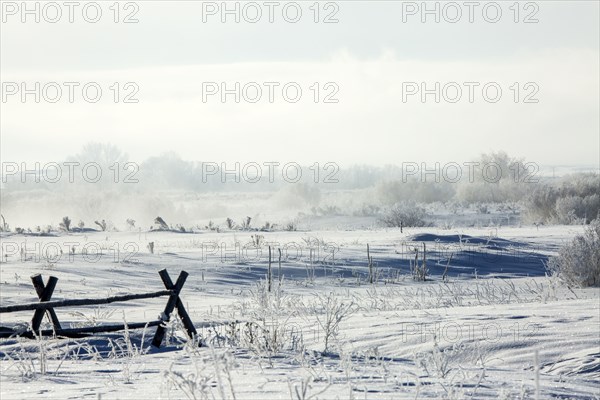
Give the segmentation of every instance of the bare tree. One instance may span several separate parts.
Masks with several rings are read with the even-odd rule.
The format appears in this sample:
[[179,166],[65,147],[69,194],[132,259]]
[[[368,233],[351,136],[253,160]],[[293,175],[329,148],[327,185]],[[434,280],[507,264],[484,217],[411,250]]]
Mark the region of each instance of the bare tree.
[[66,217],[63,217],[62,222],[59,224],[60,228],[68,232],[70,231],[71,220],[68,216],[64,216]]

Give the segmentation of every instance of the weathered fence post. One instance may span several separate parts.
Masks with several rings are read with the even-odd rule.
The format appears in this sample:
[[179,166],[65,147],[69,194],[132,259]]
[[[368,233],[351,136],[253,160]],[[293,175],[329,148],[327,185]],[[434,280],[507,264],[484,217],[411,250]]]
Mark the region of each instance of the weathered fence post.
[[[54,290],[59,279],[50,275],[47,285],[44,285],[41,275],[38,274],[31,277],[32,282],[41,303],[50,301]],[[37,334],[39,330],[44,314],[48,313],[55,329],[61,329],[60,324],[55,312],[51,307],[47,309],[39,309],[35,311],[31,323],[32,330]]]
[[191,339],[195,337],[197,333],[184,307],[182,302],[179,297],[180,292],[189,274],[185,271],[182,270],[175,284],[173,284],[167,271],[163,269],[159,273],[166,288],[172,292],[161,316],[161,319],[163,323],[158,326],[152,343],[156,347],[160,347],[164,338],[166,331],[166,327],[163,322],[169,322],[171,314],[176,307],[184,325]]
[[[191,319],[185,308],[181,299],[178,294],[175,307],[177,308],[178,313],[187,332],[190,338],[193,339],[197,336],[197,332]],[[166,269],[164,269],[158,272],[164,284],[167,289],[171,289],[175,286],[172,281]],[[187,272],[183,271],[181,272],[185,273],[187,278]]]

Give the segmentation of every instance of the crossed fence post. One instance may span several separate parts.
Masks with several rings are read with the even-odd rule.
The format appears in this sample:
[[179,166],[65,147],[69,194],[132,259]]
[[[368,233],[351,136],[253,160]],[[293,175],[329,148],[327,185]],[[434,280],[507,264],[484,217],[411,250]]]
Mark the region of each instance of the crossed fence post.
[[[166,269],[164,269],[158,272],[166,289],[173,291],[169,298],[161,318],[163,322],[169,322],[171,313],[177,308],[178,313],[188,334],[191,339],[195,339],[197,335],[197,332],[179,296],[181,290],[189,274],[183,270],[174,285]],[[157,328],[152,344],[157,347],[160,347],[164,337],[166,330],[165,324],[160,324]]]
[[[32,282],[41,303],[50,301],[54,290],[58,281],[58,277],[50,276],[46,285],[45,286],[41,274],[36,274],[31,277]],[[47,314],[50,318],[55,330],[60,330],[61,326],[57,316],[53,308],[48,308],[47,310],[39,309],[35,311],[31,324],[32,330],[36,334],[39,330],[44,314]]]

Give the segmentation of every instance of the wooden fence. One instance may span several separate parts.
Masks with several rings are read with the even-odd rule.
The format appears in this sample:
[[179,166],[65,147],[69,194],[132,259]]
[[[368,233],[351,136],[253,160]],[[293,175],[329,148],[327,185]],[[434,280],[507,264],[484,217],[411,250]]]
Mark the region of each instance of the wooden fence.
[[[0,313],[9,313],[23,311],[34,311],[30,329],[22,334],[10,329],[0,329],[0,337],[9,337],[17,335],[30,338],[40,335],[44,336],[81,337],[89,336],[101,332],[109,332],[158,326],[157,327],[152,343],[156,347],[160,347],[166,332],[166,324],[169,320],[175,308],[190,339],[196,340],[197,332],[180,298],[180,293],[188,276],[188,272],[182,271],[174,284],[165,268],[158,272],[166,290],[147,293],[123,295],[104,298],[88,299],[71,299],[52,301],[52,296],[59,279],[51,275],[45,285],[40,274],[30,277],[40,302],[5,306],[0,306]],[[160,297],[169,296],[163,312],[158,320],[145,322],[72,328],[63,329],[54,308],[97,305]],[[40,327],[45,313],[53,324],[53,329],[40,330]]]

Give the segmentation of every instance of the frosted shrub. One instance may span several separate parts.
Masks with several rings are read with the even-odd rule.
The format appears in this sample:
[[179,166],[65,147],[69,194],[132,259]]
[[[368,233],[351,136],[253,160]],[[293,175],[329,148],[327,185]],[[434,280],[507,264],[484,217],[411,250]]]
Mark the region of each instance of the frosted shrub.
[[426,226],[425,219],[427,215],[425,209],[413,203],[408,202],[406,203],[397,203],[385,212],[381,219],[384,225],[388,227],[398,227],[402,226],[407,227],[411,227]]
[[579,235],[561,249],[556,257],[551,258],[548,264],[548,268],[569,284],[585,287],[590,286],[600,286],[600,220],[595,220],[586,229],[583,235]]
[[579,216],[584,214],[583,198],[574,196],[568,196],[556,200],[555,211],[556,209],[556,219],[558,223],[565,224],[573,224],[578,222]]
[[555,207],[558,196],[558,191],[550,186],[545,185],[535,188],[533,191],[527,198],[527,216],[530,221],[537,222],[549,222],[555,220],[556,216],[556,211]]
[[560,198],[556,201],[556,218],[559,223],[566,224],[573,224],[588,223],[592,220],[598,217],[598,213],[600,209],[600,196],[597,194],[587,196],[583,197],[571,196]]
[[353,301],[345,302],[340,300],[331,293],[327,296],[317,295],[317,299],[313,304],[313,311],[316,315],[317,321],[320,327],[323,331],[324,341],[324,349],[323,354],[329,354],[331,342],[338,337],[341,321],[352,314],[356,311],[356,306]]
[[558,223],[563,224],[575,224],[588,223],[600,216],[600,197],[598,190],[600,183],[600,176],[591,174],[580,174],[567,177],[561,184],[554,186],[546,185],[536,186],[527,199],[527,212],[530,222]]

